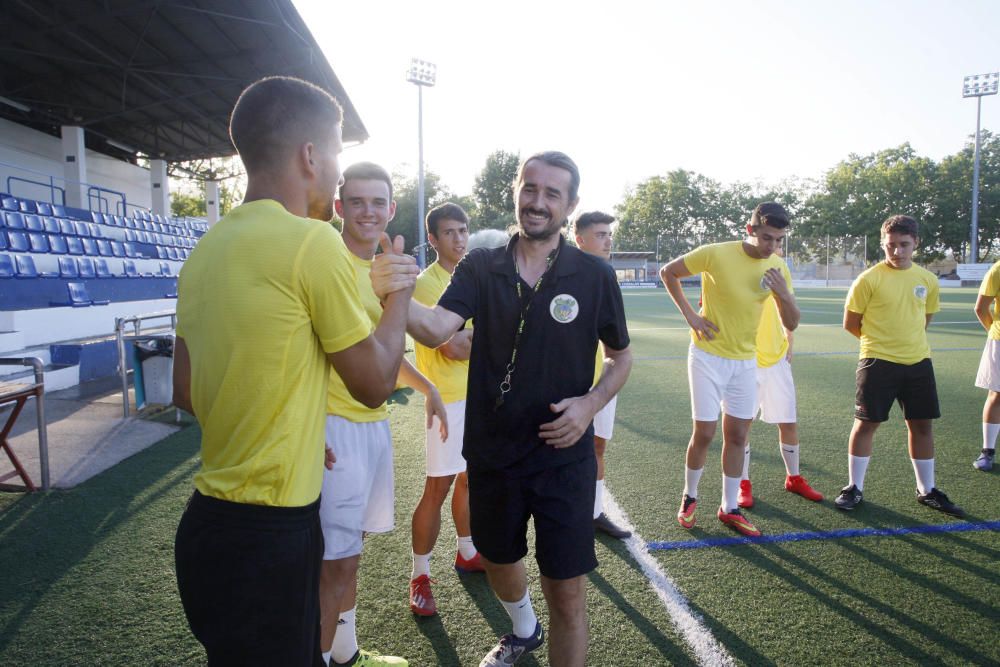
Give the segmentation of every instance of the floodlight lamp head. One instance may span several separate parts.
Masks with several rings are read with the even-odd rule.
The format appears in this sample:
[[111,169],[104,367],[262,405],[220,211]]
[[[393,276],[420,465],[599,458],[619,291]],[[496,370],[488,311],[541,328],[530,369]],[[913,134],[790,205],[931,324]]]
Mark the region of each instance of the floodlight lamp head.
[[1000,73],[994,71],[993,73],[965,76],[963,82],[963,98],[979,97],[998,94],[998,89],[1000,89]]
[[436,82],[436,65],[432,63],[412,57],[409,70],[407,72],[407,81],[415,84],[419,86],[434,86]]

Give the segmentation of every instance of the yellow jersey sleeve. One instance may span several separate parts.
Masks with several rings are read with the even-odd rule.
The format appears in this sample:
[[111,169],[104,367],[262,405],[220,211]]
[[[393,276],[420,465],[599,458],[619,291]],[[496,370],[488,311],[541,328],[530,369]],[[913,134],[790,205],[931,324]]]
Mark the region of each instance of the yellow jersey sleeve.
[[994,319],[988,333],[988,338],[995,340],[1000,340],[1000,301],[1000,262],[997,262],[988,270],[980,286],[979,295],[990,297],[994,299],[992,310]]

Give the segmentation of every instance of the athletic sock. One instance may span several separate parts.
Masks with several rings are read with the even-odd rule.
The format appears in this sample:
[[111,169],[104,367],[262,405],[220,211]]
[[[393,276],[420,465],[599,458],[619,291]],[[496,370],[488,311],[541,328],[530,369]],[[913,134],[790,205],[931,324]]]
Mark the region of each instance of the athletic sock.
[[799,469],[799,448],[797,444],[793,445],[779,442],[779,446],[786,469],[787,476],[797,476],[800,474]]
[[738,506],[738,495],[741,478],[737,477],[731,477],[723,475],[723,483],[722,506],[725,512],[729,513],[735,510]]
[[471,536],[457,536],[457,548],[462,558],[469,560],[476,556],[477,551]]
[[683,493],[694,500],[698,495],[698,485],[703,472],[703,468],[695,470],[685,467],[685,484]]
[[331,653],[331,651],[327,651],[322,654],[323,662],[324,665],[328,667],[330,663]]
[[745,446],[744,459],[741,480],[749,480],[750,447],[749,441]]
[[983,422],[983,448],[993,451],[999,434],[1000,434],[1000,424],[998,424]]
[[863,491],[865,475],[871,457],[860,457],[849,454],[849,486],[856,486],[859,491]]
[[430,565],[431,553],[429,553],[422,555],[413,552],[412,557],[413,563],[411,575],[411,580],[423,575],[430,576]]
[[526,592],[523,598],[515,602],[508,602],[501,600],[501,603],[506,610],[512,621],[513,627],[513,634],[521,638],[527,638],[533,635],[538,622],[530,600],[530,594]]
[[603,502],[604,482],[603,478],[596,481],[595,495],[595,499],[593,511],[593,518],[597,518],[603,511]]
[[334,661],[342,663],[349,661],[358,651],[358,644],[356,634],[356,607],[351,609],[340,614],[331,652],[331,655]]
[[933,457],[929,459],[911,459],[913,466],[918,489],[922,495],[931,491],[935,485],[935,461]]

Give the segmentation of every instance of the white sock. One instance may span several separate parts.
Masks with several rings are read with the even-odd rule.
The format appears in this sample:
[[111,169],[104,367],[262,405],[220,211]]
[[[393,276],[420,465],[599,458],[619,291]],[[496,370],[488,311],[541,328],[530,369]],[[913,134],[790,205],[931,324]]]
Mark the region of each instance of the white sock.
[[356,634],[356,607],[351,609],[340,614],[336,632],[332,646],[331,655],[334,661],[342,663],[349,661],[358,651],[358,644]]
[[593,518],[597,518],[603,511],[603,502],[604,480],[602,479],[596,481],[595,498],[593,513]]
[[738,506],[738,495],[741,478],[737,477],[731,477],[723,475],[723,483],[722,506],[726,512],[733,512]]
[[787,476],[799,476],[799,449],[798,445],[792,445],[779,442],[779,446],[786,469]]
[[1000,424],[996,424],[984,422],[983,425],[983,449],[995,450],[995,446],[998,436],[1000,433]]
[[413,552],[412,557],[413,563],[411,575],[411,580],[423,575],[430,576],[430,563],[431,553],[429,553],[422,555]]
[[703,472],[703,468],[695,470],[685,467],[685,484],[683,493],[693,499],[696,499],[698,494],[698,485]]
[[935,487],[935,461],[933,457],[929,459],[911,459],[913,466],[918,489],[921,494],[926,494]]
[[860,457],[849,454],[849,486],[853,485],[863,492],[865,475],[871,457]]
[[750,447],[748,442],[745,447],[744,459],[741,480],[749,480]]
[[471,536],[457,536],[457,548],[462,558],[469,560],[475,557],[477,553],[477,551]]
[[508,602],[500,600],[512,620],[513,626],[513,633],[518,637],[523,638],[527,638],[532,636],[538,623],[530,599],[530,594],[526,592],[523,598],[515,602]]
[[329,665],[331,656],[331,652],[327,651],[322,654],[323,661],[324,665],[330,666]]

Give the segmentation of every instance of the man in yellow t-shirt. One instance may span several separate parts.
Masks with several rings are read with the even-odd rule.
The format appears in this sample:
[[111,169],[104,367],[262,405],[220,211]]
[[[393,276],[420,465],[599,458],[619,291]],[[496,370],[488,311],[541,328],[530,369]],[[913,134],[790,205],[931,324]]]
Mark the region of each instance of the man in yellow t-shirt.
[[[339,375],[331,373],[327,403],[326,442],[335,464],[324,475],[320,514],[325,544],[320,588],[324,658],[334,667],[345,665],[406,665],[407,660],[370,652],[359,649],[356,632],[357,573],[365,534],[390,532],[394,526],[394,487],[393,452],[387,404],[372,406],[353,401]],[[347,169],[335,204],[337,214],[343,219],[343,238],[356,272],[357,289],[368,318],[375,325],[384,315],[369,278],[372,261],[385,230],[395,213],[390,176],[382,167],[369,162],[360,162]],[[437,416],[442,439],[448,439],[448,424],[445,409],[438,390],[405,359],[400,366],[398,380],[421,391],[425,395],[428,425]]]
[[[792,292],[790,271],[777,253],[789,226],[789,215],[780,204],[766,201],[756,207],[746,228],[746,240],[704,245],[660,268],[660,275],[669,294],[692,329],[692,343],[689,349],[688,372],[691,392],[693,428],[685,460],[685,487],[677,520],[683,528],[692,528],[695,522],[698,486],[703,470],[708,448],[716,432],[720,407],[723,411],[723,494],[717,517],[721,522],[744,535],[757,536],[761,533],[738,509],[738,496],[748,429],[757,407],[756,336],[764,301],[773,295],[784,327],[790,331],[798,326],[800,314]],[[680,278],[701,274],[703,304],[700,313],[695,311],[684,294]]]
[[1000,375],[1000,297],[1000,262],[996,262],[989,270],[981,283],[975,307],[976,316],[989,334],[981,359],[976,379],[976,386],[989,390],[983,411],[983,445],[981,453],[973,464],[975,469],[989,472],[993,468],[997,436],[1000,431]]
[[[617,394],[593,417],[595,451],[597,463],[597,477],[594,508],[594,528],[616,539],[626,539],[631,536],[631,532],[618,526],[605,515],[603,508],[603,499],[605,483],[605,466],[604,455],[607,443],[612,438],[617,402]],[[613,227],[615,217],[597,210],[580,214],[574,221],[574,234],[577,247],[587,253],[601,258],[609,262],[613,245]],[[603,347],[599,344],[595,362],[594,387],[597,384],[603,371],[604,361]]]
[[[793,334],[785,329],[781,322],[776,302],[770,297],[765,303],[757,333],[756,346],[758,402],[761,422],[778,425],[779,437],[779,450],[786,468],[785,489],[812,501],[822,501],[823,495],[813,489],[799,472],[799,442],[797,428],[797,400],[791,367]],[[750,444],[748,439],[745,449],[743,471],[738,498],[739,507],[749,509],[754,505],[751,482],[749,478]]]
[[[387,297],[384,315],[375,331],[361,309],[353,272],[342,237],[327,223],[333,212],[332,194],[341,180],[338,156],[341,151],[341,106],[321,88],[292,77],[269,77],[250,85],[239,98],[231,115],[230,135],[248,173],[246,199],[202,237],[179,275],[173,388],[175,405],[194,414],[201,427],[201,466],[194,479],[196,489],[176,529],[175,562],[180,596],[192,633],[204,645],[208,664],[317,664],[320,660],[318,584],[323,541],[318,512],[323,470],[323,416],[330,365],[342,374],[352,396],[377,405],[392,391],[404,349],[406,312],[412,285]],[[398,262],[400,285],[411,284],[417,274]]]
[[[437,614],[436,602],[431,590],[430,557],[440,531],[442,506],[454,482],[451,510],[457,536],[457,551],[453,567],[460,573],[485,572],[472,539],[469,512],[467,465],[462,453],[469,363],[472,341],[472,329],[466,326],[438,348],[430,348],[415,342],[416,368],[429,378],[440,391],[448,415],[449,436],[446,441],[441,439],[439,431],[429,423],[426,433],[426,476],[424,490],[411,519],[412,551],[412,567],[409,590],[409,602],[412,613],[422,616]],[[465,211],[456,204],[450,202],[431,208],[426,217],[427,239],[437,254],[437,260],[418,276],[413,298],[427,307],[433,307],[446,289],[457,264],[465,256],[469,234],[469,220]]]
[[860,358],[856,374],[856,401],[855,418],[849,441],[849,483],[834,500],[837,508],[848,511],[855,509],[863,500],[864,480],[871,454],[874,434],[880,424],[888,419],[892,404],[899,400],[909,435],[909,452],[917,483],[917,502],[931,508],[956,516],[963,516],[965,512],[935,487],[933,420],[941,417],[926,331],[934,314],[939,310],[939,284],[936,275],[912,263],[912,256],[918,244],[918,225],[914,217],[895,215],[885,220],[881,228],[881,243],[886,260],[863,272],[852,284],[846,300],[843,327],[860,340]]

